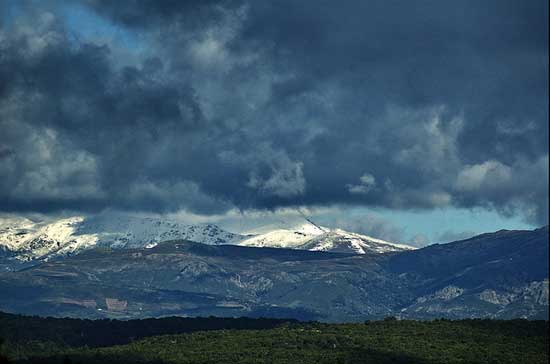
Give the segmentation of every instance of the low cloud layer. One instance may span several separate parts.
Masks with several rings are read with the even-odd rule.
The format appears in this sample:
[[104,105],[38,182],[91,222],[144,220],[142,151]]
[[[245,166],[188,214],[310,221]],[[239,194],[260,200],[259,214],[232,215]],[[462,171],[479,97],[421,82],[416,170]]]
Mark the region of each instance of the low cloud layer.
[[283,207],[348,205],[402,209],[429,209],[445,207],[480,207],[496,210],[506,216],[518,216],[535,225],[548,223],[548,6],[546,1],[422,1],[413,3],[386,1],[354,1],[341,4],[325,1],[231,1],[143,2],[90,0],[72,3],[7,1],[0,4],[0,209],[5,212],[101,211],[107,208],[165,213],[183,210],[199,214],[220,214],[233,209],[270,210]]

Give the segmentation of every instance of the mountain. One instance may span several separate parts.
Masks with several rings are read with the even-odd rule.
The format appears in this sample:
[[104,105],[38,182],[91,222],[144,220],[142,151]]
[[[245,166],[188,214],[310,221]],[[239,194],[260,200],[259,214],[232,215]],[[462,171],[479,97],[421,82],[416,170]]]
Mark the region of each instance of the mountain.
[[295,227],[284,229],[280,228],[264,230],[266,229],[260,229],[261,232],[257,235],[255,231],[250,232],[250,237],[240,242],[240,246],[259,247],[285,248],[294,249],[306,243],[313,238],[322,234],[325,233],[325,228],[321,228],[309,223]]
[[341,229],[331,229],[317,226],[311,223],[308,223],[297,227],[293,229],[278,229],[261,234],[253,236],[240,242],[238,245],[254,247],[270,247],[287,248],[316,251],[322,251],[338,253],[351,253],[356,254],[379,253],[403,251],[415,249],[413,247],[405,245],[393,243],[379,239],[373,238],[369,236],[348,232]]
[[[484,234],[465,240],[444,244],[437,244],[421,249],[390,257],[387,266],[393,273],[409,280],[419,296],[414,303],[402,310],[402,317],[431,318],[439,316],[462,318],[466,313],[478,316],[486,315],[502,318],[531,317],[544,317],[548,320],[548,305],[549,245],[548,226],[531,231],[513,231],[505,230]],[[543,308],[546,315],[540,316]]]
[[73,255],[94,247],[108,247],[116,249],[141,248],[150,248],[163,241],[181,239],[212,245],[229,244],[257,247],[272,247],[359,254],[370,252],[386,252],[413,249],[407,246],[395,244],[363,235],[356,234],[337,229],[322,228],[310,223],[291,229],[276,229],[255,235],[244,235],[228,232],[213,224],[201,224],[189,225],[179,222],[162,218],[138,217],[116,214],[102,214],[90,217],[78,216],[45,222],[34,222],[26,218],[14,217],[0,219],[0,268],[9,269],[17,269],[41,261]]
[[416,249],[407,245],[391,243],[380,239],[373,238],[369,236],[349,232],[339,229],[333,229],[325,232],[312,238],[306,242],[296,247],[299,249],[315,251],[323,251],[339,253],[353,253],[357,254],[378,253],[397,252]]
[[548,227],[531,231],[501,231],[447,244],[435,245],[420,249],[385,253],[347,254],[279,248],[262,248],[231,245],[208,245],[182,240],[163,242],[151,248],[112,249],[108,248],[89,249],[64,259],[45,262],[22,270],[0,273],[0,311],[30,314],[98,318],[134,318],[171,315],[190,316],[249,316],[282,317],[328,321],[356,321],[394,316],[409,318],[468,318],[479,317],[502,318],[548,318]]
[[237,243],[246,237],[225,231],[217,226],[212,224],[185,225],[179,222],[159,218],[139,217],[134,217],[123,215],[98,215],[93,217],[86,217],[78,216],[47,222],[34,222],[25,218],[16,217],[0,219],[0,247],[13,264],[25,262],[31,262],[72,255],[94,247],[100,246],[114,248],[150,248],[162,241],[177,239],[185,239],[208,244],[226,244]]

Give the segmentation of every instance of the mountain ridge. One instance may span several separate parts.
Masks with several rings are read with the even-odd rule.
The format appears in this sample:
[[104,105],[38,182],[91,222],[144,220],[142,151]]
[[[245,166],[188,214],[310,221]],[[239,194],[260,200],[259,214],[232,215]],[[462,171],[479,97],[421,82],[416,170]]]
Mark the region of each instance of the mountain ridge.
[[90,217],[77,216],[46,222],[34,222],[25,218],[16,218],[0,219],[0,246],[3,250],[4,260],[8,259],[10,264],[4,263],[4,267],[25,266],[39,262],[73,255],[94,247],[108,247],[117,249],[138,248],[150,248],[163,241],[178,239],[189,240],[212,245],[231,244],[247,246],[288,248],[314,250],[334,251],[345,253],[364,254],[368,252],[400,251],[414,248],[338,229],[320,228],[310,223],[291,229],[277,229],[253,236],[231,233],[214,224],[208,223],[188,225],[177,221],[162,218],[136,217],[121,215],[100,215]]
[[180,240],[164,242],[151,248],[111,249],[92,249],[65,259],[47,262],[15,272],[0,273],[0,291],[7,293],[0,298],[0,310],[19,313],[96,318],[124,318],[157,317],[169,315],[192,316],[254,316],[284,317],[338,322],[382,318],[388,316],[419,319],[445,318],[548,318],[548,234],[540,230],[485,234],[464,241],[435,245],[415,250],[389,253],[348,254],[290,249],[245,247],[233,245],[209,245]]

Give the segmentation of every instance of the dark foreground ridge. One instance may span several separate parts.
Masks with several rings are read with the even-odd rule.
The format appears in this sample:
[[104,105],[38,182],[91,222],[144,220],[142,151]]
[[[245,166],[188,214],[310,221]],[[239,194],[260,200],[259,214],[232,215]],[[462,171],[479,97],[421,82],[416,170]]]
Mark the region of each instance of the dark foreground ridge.
[[221,330],[253,330],[270,329],[286,324],[296,324],[297,320],[287,319],[258,318],[196,317],[192,318],[180,317],[152,318],[137,320],[118,320],[104,319],[98,320],[29,316],[17,315],[0,312],[0,337],[6,338],[13,344],[25,346],[29,343],[38,342],[49,342],[62,347],[98,347],[125,344],[142,338],[159,335],[188,333],[198,331]]
[[0,314],[0,336],[6,340],[0,351],[0,362],[19,363],[85,364],[122,363],[169,363],[178,364],[299,363],[303,364],[362,363],[419,363],[438,364],[469,363],[473,364],[492,363],[536,364],[548,362],[548,321],[508,320],[446,320],[420,321],[387,319],[353,324],[327,324],[315,322],[301,323],[290,320],[231,318],[171,318],[126,321],[108,320],[53,319]]

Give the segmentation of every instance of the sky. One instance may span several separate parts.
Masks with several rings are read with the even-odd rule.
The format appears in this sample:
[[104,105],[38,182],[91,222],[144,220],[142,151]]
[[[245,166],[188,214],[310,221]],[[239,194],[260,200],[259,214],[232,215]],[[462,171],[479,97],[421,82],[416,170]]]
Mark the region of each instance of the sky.
[[343,228],[390,240],[419,245],[453,240],[496,229],[529,229],[548,224],[548,1],[497,0],[335,1],[315,0],[248,1],[204,0],[198,1],[8,0],[0,2],[0,214],[53,216],[110,212],[164,216],[192,222],[210,220],[236,232],[252,230],[263,225],[287,225],[301,222],[305,215],[326,226]]

